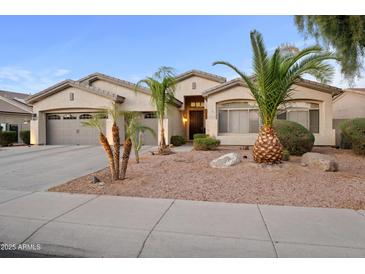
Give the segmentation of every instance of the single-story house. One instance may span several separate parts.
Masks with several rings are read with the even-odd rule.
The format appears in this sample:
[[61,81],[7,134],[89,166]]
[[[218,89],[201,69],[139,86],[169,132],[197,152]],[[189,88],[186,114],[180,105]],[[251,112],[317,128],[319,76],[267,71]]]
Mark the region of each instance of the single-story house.
[[20,136],[20,131],[25,130],[29,130],[30,126],[30,122],[32,113],[32,107],[26,104],[25,100],[29,95],[22,93],[6,91],[0,90],[0,124],[1,130],[6,131],[13,131],[17,132],[17,142],[22,143]]
[[341,141],[341,132],[339,127],[342,122],[349,119],[360,118],[365,118],[365,88],[352,88],[348,89],[345,89],[340,93],[333,97],[333,127],[336,131],[336,145],[340,145]]
[[[135,89],[135,84],[99,73],[94,73],[76,81],[66,80],[29,97],[28,101],[33,107],[33,115],[31,123],[31,144],[96,144],[98,141],[96,129],[81,127],[81,122],[115,102],[119,104],[122,110],[141,112],[143,123],[151,127],[157,132],[159,127],[151,100],[149,90],[144,88]],[[190,141],[195,133],[206,133],[219,139],[223,145],[253,145],[256,139],[260,124],[257,105],[243,81],[239,79],[227,81],[224,77],[196,70],[192,70],[176,76],[177,83],[174,102],[169,105],[164,125],[167,143],[172,135],[181,135]],[[299,122],[313,132],[316,138],[315,145],[335,145],[335,132],[332,128],[332,96],[342,91],[339,88],[307,80],[303,80],[295,86],[291,102],[279,112],[278,119],[286,119]],[[110,117],[105,117],[104,129],[108,138],[111,139],[111,129],[112,121]],[[158,140],[146,133],[143,138],[145,144],[157,144]],[[120,124],[121,135],[124,137],[123,120]]]

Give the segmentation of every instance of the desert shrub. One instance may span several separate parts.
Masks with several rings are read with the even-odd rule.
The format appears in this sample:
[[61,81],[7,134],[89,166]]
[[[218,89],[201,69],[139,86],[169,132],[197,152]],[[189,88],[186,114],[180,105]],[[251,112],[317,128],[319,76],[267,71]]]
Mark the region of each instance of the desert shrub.
[[342,132],[342,136],[351,143],[352,149],[355,153],[361,155],[365,155],[365,118],[355,118],[355,119],[344,121],[340,126]]
[[350,149],[352,148],[352,144],[350,139],[341,132],[340,137],[340,148],[345,149]]
[[206,138],[198,138],[194,139],[193,144],[194,149],[197,150],[213,150],[217,148],[220,144],[220,140],[218,140],[214,138],[208,137],[204,137]]
[[282,155],[282,160],[285,161],[289,161],[290,159],[290,154],[288,150],[286,149],[284,149]]
[[193,139],[196,140],[194,139],[205,138],[209,137],[209,135],[202,133],[197,133],[193,135]]
[[20,131],[20,137],[25,144],[29,145],[30,143],[30,131],[28,130],[22,130],[24,131]]
[[186,141],[184,137],[180,135],[174,135],[176,136],[171,136],[170,143],[175,146],[180,146],[186,143]]
[[312,150],[314,144],[315,138],[313,134],[307,129],[303,126],[295,122],[283,120],[278,120],[274,122],[274,128],[277,134],[280,141],[286,150],[292,155],[301,155]]
[[0,146],[8,146],[16,142],[17,138],[17,132],[13,131],[1,131],[0,134]]

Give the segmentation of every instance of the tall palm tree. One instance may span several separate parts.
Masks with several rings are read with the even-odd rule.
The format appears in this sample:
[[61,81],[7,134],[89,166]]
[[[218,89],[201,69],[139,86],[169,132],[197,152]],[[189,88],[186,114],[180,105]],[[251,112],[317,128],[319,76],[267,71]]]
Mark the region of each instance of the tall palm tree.
[[110,171],[112,178],[113,182],[116,178],[115,167],[114,161],[113,152],[109,143],[106,137],[103,132],[102,127],[102,121],[99,115],[95,115],[90,119],[82,122],[82,125],[86,127],[90,127],[97,128],[99,132],[99,141],[103,148],[108,158]]
[[113,140],[114,152],[113,157],[114,155],[115,175],[115,179],[117,180],[119,179],[120,155],[120,139],[119,128],[117,125],[118,120],[121,115],[121,112],[117,103],[113,102],[112,106],[104,111],[112,117],[113,122],[112,127],[112,136]]
[[139,81],[136,86],[136,88],[140,87],[141,85],[145,85],[151,92],[151,100],[156,109],[156,113],[159,120],[160,128],[160,136],[159,151],[158,149],[159,154],[166,154],[170,153],[170,148],[166,145],[164,123],[164,119],[166,115],[168,103],[172,102],[174,98],[174,94],[176,86],[176,82],[174,73],[174,69],[170,67],[161,67],[152,77],[148,77]]
[[256,101],[258,105],[260,117],[263,124],[253,149],[253,157],[256,162],[261,163],[276,163],[281,161],[283,148],[273,128],[273,123],[276,118],[278,108],[289,100],[293,90],[293,85],[300,81],[302,76],[305,74],[311,75],[321,82],[325,82],[329,80],[333,74],[334,70],[332,66],[325,61],[332,59],[338,60],[332,53],[324,51],[318,46],[314,46],[306,48],[298,52],[293,52],[289,54],[284,54],[279,47],[270,57],[265,48],[262,36],[258,31],[252,31],[250,35],[253,54],[253,66],[254,76],[250,77],[241,71],[236,66],[224,61],[216,61],[213,65],[221,64],[229,67],[235,71],[243,80],[247,85]]

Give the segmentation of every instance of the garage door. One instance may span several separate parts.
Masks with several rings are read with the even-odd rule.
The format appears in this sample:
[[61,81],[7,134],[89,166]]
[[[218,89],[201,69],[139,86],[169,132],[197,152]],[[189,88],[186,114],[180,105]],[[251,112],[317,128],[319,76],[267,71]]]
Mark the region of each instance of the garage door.
[[[46,115],[47,123],[46,128],[47,144],[54,145],[95,145],[99,144],[99,134],[97,128],[84,127],[81,122],[91,118],[92,113],[53,113]],[[103,119],[103,128],[105,133],[105,119]]]
[[145,112],[147,113],[143,113],[143,117],[142,122],[143,125],[149,127],[155,131],[156,137],[151,134],[150,131],[145,131],[142,136],[142,143],[145,145],[157,145],[158,141],[157,142],[158,126],[158,119],[156,118],[156,114],[153,112]]

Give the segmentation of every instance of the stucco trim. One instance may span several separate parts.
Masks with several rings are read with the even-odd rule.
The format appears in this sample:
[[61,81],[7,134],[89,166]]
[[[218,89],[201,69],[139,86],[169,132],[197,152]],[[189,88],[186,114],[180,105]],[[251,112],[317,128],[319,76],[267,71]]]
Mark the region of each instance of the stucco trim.
[[188,78],[195,76],[222,83],[226,82],[226,78],[225,78],[221,76],[194,69],[195,70],[191,70],[178,75],[175,78],[177,82],[179,82]]
[[360,95],[365,96],[365,90],[361,89],[360,90],[354,89],[344,89],[342,92],[333,97],[333,102],[337,102],[339,100],[349,93],[352,93]]
[[[110,76],[97,72],[96,72],[89,75],[78,80],[78,81],[87,85],[89,85],[93,82],[99,80],[103,80],[110,83],[127,88],[133,90],[149,95],[151,95],[151,91],[148,89],[142,86],[137,87],[134,83],[114,77]],[[183,103],[177,99],[175,97],[172,103],[172,104],[178,107],[181,107]]]
[[61,91],[71,87],[77,88],[94,94],[110,99],[118,103],[123,103],[123,102],[125,98],[121,96],[114,93],[97,88],[89,86],[87,86],[78,82],[71,80],[67,80],[60,82],[48,88],[29,97],[28,97],[26,101],[31,104],[38,101],[42,100],[47,97]]
[[[342,93],[343,91],[342,89],[332,86],[305,79],[302,79],[296,83],[295,84],[295,85],[309,88],[322,92],[328,93],[333,95]],[[238,78],[231,80],[222,84],[211,88],[203,92],[202,96],[207,97],[212,94],[223,91],[236,86],[242,86],[247,87],[247,85],[241,78]]]
[[213,87],[203,92],[202,95],[203,97],[207,97],[212,94],[227,90],[236,86],[240,86],[247,87],[247,86],[243,80],[239,78],[237,78],[232,80],[231,80],[220,85],[216,86]]

